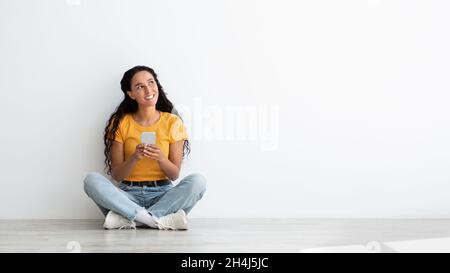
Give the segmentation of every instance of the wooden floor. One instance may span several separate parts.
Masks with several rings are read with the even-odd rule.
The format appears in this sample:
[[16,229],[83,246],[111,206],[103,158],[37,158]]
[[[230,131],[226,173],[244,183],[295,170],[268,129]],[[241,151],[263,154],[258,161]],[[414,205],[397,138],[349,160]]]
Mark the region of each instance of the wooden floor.
[[[190,219],[188,231],[164,231],[149,229],[125,230],[102,230],[102,221],[98,220],[0,220],[0,252],[158,252],[307,252],[324,249],[339,249],[358,246],[366,246],[370,242],[379,242],[383,247],[385,242],[408,242],[412,240],[416,242],[424,242],[431,239],[438,242],[443,242],[450,237],[450,219],[434,220],[429,219],[425,220],[347,219]],[[420,251],[424,244],[413,244],[409,243],[408,247]],[[380,252],[402,252],[402,250],[385,247]],[[446,253],[446,245],[441,249]],[[422,249],[430,252],[434,249]]]

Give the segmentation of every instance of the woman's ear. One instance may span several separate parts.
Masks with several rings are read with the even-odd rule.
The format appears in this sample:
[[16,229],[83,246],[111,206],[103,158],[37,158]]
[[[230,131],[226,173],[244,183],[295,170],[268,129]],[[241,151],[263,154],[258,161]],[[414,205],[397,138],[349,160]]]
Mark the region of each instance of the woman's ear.
[[131,94],[133,93],[131,91],[127,91],[128,96],[132,99],[135,100],[135,99]]

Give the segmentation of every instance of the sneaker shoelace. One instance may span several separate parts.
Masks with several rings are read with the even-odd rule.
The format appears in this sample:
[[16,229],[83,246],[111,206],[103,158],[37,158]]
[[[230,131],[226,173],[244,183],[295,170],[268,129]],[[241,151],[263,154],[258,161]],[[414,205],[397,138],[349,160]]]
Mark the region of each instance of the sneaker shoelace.
[[175,219],[174,221],[175,215],[165,215],[163,221],[164,222],[158,221],[158,223],[161,228],[162,229],[167,230],[171,230],[176,228],[174,228],[175,224]]
[[134,221],[132,222],[123,224],[123,225],[119,227],[119,230],[124,229],[136,229],[136,225]]

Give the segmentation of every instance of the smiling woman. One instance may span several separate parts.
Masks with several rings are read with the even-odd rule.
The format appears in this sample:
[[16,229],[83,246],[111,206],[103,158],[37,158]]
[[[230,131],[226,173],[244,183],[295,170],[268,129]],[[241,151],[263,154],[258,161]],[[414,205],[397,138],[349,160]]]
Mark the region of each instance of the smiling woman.
[[[172,181],[177,179],[180,172],[182,159],[190,152],[188,137],[186,130],[180,117],[167,97],[153,69],[145,66],[137,66],[126,71],[120,83],[124,98],[116,110],[109,119],[104,132],[105,153],[105,167],[107,174],[117,181],[121,181],[118,187],[100,173],[89,173],[84,181],[84,188],[86,193],[99,207],[106,217],[103,227],[107,229],[124,228],[134,228],[138,225],[145,225],[152,228],[165,229],[187,229],[187,219],[186,215],[202,197],[205,191],[206,180],[202,175],[197,173],[186,176],[175,187]],[[155,136],[155,144],[141,143],[141,136],[147,132],[153,132]]]

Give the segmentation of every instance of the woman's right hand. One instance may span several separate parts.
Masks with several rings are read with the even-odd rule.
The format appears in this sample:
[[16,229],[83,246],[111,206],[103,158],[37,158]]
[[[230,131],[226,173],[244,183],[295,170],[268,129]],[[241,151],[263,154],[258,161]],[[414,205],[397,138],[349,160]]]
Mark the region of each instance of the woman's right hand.
[[135,154],[134,152],[133,157],[137,160],[141,160],[144,156],[145,144],[143,143],[139,144],[136,147]]

